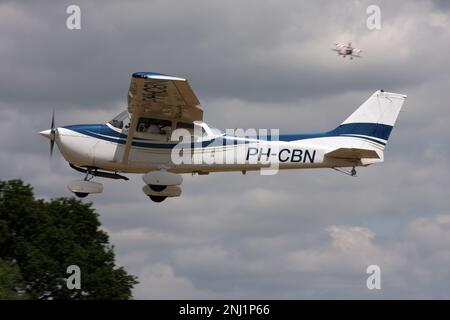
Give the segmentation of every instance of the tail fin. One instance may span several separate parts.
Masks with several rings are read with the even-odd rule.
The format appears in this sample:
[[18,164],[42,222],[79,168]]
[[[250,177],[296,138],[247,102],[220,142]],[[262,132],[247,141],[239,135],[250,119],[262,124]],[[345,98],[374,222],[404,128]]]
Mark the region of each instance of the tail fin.
[[364,138],[380,143],[384,145],[386,144],[396,120],[405,101],[407,95],[386,92],[378,90],[352,114],[338,127],[333,132],[334,134]]

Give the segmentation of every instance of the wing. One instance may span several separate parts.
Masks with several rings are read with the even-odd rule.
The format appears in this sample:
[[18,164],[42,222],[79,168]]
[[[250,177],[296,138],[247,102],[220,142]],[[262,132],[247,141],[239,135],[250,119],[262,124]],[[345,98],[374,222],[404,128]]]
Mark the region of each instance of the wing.
[[139,117],[153,118],[175,122],[191,122],[203,119],[203,112],[200,107],[200,103],[186,79],[152,72],[138,72],[133,74],[128,93],[128,110],[131,114],[131,121],[122,161],[123,163],[127,163],[129,154]]
[[352,56],[355,57],[360,58],[363,57],[359,55],[362,51],[361,49],[357,48],[353,48],[352,52]]
[[146,72],[133,73],[128,94],[128,111],[133,114],[135,111],[139,111],[143,115],[160,119],[176,121],[191,122],[203,119],[203,112],[199,107],[200,103],[186,79],[156,73]]
[[349,148],[339,148],[325,154],[326,157],[341,159],[345,159],[360,160],[364,158],[365,159],[380,159],[380,157],[376,151],[374,150],[367,149]]

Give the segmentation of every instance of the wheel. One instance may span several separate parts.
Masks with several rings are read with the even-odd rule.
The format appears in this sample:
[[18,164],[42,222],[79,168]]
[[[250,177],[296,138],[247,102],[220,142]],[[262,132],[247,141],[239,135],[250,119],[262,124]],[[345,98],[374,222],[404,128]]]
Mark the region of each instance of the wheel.
[[149,198],[153,201],[159,203],[163,201],[168,197],[164,196],[155,196],[149,195]]
[[74,192],[76,196],[80,198],[84,198],[88,196],[88,193],[78,192]]
[[167,186],[163,185],[149,185],[150,189],[154,190],[152,191],[160,192],[167,188]]

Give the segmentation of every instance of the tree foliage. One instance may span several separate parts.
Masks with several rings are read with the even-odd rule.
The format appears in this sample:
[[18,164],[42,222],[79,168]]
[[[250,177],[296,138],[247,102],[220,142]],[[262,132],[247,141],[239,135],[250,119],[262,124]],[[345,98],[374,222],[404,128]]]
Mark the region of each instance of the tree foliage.
[[0,300],[20,300],[29,298],[25,291],[25,284],[23,280],[18,266],[15,262],[11,261],[6,261],[0,258]]
[[[28,295],[35,299],[130,299],[132,286],[137,283],[136,278],[125,271],[123,267],[116,267],[114,260],[115,256],[107,234],[101,230],[98,216],[92,208],[90,203],[84,203],[74,198],[60,198],[47,201],[36,199],[33,194],[32,187],[19,180],[0,181],[0,259],[7,261],[16,261]],[[81,290],[69,290],[66,285],[66,280],[70,275],[65,272],[70,265],[78,265],[81,270]]]

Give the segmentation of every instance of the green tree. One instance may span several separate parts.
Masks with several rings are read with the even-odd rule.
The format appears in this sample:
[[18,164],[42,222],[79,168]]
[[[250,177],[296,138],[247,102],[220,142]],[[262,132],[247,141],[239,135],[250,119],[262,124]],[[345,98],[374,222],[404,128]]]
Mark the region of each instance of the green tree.
[[12,261],[6,261],[0,258],[0,300],[20,300],[30,298],[25,292],[25,284],[21,275],[20,270],[17,264]]
[[[0,181],[0,258],[11,261],[16,261],[26,286],[26,292],[31,298],[38,299],[128,299],[132,297],[131,290],[137,282],[134,276],[127,274],[123,267],[115,267],[113,246],[109,244],[108,235],[100,229],[100,223],[96,214],[90,203],[84,203],[74,198],[60,198],[49,201],[35,199],[31,186],[24,183],[20,180]],[[66,273],[69,265],[77,265],[81,271],[81,289],[68,289],[66,285],[66,279],[71,275]]]

